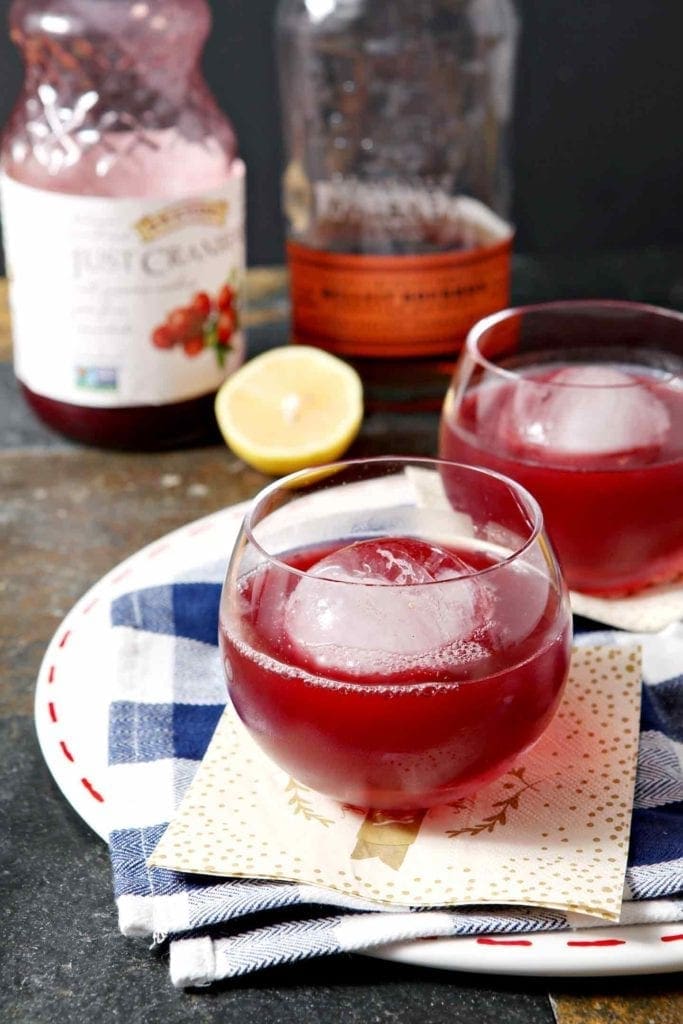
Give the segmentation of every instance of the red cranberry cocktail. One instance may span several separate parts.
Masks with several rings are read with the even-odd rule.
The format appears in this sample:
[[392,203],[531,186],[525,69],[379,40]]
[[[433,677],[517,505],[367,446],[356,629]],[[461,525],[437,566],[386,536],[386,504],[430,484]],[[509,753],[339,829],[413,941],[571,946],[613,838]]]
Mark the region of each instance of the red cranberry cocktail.
[[539,500],[548,532],[557,549],[569,587],[598,595],[626,595],[650,584],[675,580],[683,573],[683,315],[634,303],[582,301],[553,303],[503,312],[483,320],[471,331],[444,404],[440,441],[440,455],[492,469],[516,479]]
[[467,795],[501,774],[540,736],[555,712],[563,690],[569,663],[571,620],[562,577],[545,536],[538,504],[522,488],[497,474],[436,460],[382,458],[343,463],[297,473],[264,489],[246,518],[223,587],[220,617],[220,643],[231,701],[253,738],[282,769],[314,789],[355,805],[396,809],[428,807]]

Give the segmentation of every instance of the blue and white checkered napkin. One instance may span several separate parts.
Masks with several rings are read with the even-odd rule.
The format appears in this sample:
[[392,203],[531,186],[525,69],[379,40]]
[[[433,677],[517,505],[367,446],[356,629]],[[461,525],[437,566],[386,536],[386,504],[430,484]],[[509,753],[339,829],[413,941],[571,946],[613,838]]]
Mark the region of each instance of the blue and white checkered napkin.
[[[111,607],[116,660],[114,692],[110,710],[109,755],[113,811],[110,848],[120,927],[125,935],[152,936],[158,944],[170,940],[171,978],[177,986],[195,986],[280,964],[328,954],[362,951],[389,942],[422,937],[561,930],[600,924],[595,919],[534,908],[504,908],[395,911],[305,885],[249,879],[220,880],[147,867],[147,861],[191,782],[225,705],[226,694],[216,642],[221,566],[210,567],[191,581],[178,581],[120,596]],[[577,643],[643,643],[644,678],[639,758],[622,924],[683,920],[683,676],[675,674],[683,667],[683,624],[674,624],[655,636],[595,631],[595,623],[576,619]]]

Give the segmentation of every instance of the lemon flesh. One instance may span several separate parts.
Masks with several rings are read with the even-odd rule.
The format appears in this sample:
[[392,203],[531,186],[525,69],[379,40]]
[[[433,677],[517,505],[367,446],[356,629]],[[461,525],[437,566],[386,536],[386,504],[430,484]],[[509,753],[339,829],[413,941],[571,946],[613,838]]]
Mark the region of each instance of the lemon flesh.
[[363,419],[363,393],[361,380],[355,370],[336,356],[311,346],[287,345],[270,350],[252,359],[237,370],[220,387],[215,400],[215,414],[222,436],[231,450],[250,466],[266,474],[281,475],[334,460],[344,453],[358,434]]

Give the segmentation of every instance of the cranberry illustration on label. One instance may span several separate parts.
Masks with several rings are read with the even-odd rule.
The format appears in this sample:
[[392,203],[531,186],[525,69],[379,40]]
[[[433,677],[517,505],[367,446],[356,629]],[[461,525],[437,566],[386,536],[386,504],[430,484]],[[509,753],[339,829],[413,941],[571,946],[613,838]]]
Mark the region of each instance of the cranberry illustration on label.
[[152,344],[163,351],[180,346],[187,357],[194,358],[209,348],[213,348],[219,366],[223,366],[235,332],[240,326],[238,307],[238,291],[235,283],[229,281],[223,284],[215,298],[203,291],[195,293],[188,305],[171,310],[165,322],[154,329],[151,335]]

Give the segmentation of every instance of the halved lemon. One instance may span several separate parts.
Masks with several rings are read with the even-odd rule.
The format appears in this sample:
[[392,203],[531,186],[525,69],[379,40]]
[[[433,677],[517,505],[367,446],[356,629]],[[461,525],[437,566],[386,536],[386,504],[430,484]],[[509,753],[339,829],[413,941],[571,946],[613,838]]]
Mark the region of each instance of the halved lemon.
[[252,467],[271,475],[281,475],[334,460],[344,453],[359,432],[363,415],[363,394],[361,379],[352,367],[332,354],[310,346],[292,344],[272,349],[251,359],[231,375],[220,388],[215,398],[215,414],[221,432],[230,449]]

